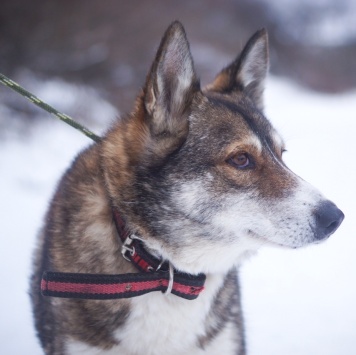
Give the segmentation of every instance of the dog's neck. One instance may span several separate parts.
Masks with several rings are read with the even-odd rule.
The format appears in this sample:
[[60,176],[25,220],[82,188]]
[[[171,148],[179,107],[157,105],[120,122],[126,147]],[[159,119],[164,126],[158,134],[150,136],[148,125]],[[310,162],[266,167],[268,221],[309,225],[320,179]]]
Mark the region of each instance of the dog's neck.
[[121,252],[123,257],[128,261],[132,262],[139,271],[148,272],[163,270],[168,270],[172,265],[170,261],[163,258],[157,250],[148,245],[143,237],[130,232],[124,218],[117,208],[113,208],[113,216],[121,244]]
[[[171,262],[169,260],[165,260],[156,252],[147,246],[143,238],[134,234],[130,233],[124,218],[117,208],[113,208],[113,215],[119,238],[121,241],[121,251],[122,257],[133,264],[138,270],[144,274],[149,273],[156,273],[161,271],[169,274],[168,286],[164,293],[174,293],[176,294],[183,293],[183,288],[175,288],[177,279],[183,285],[191,286],[189,289],[189,295],[184,295],[188,298],[195,296],[197,297],[202,290],[206,277],[204,274],[193,275],[181,272],[175,269]],[[177,289],[181,290],[177,293]]]

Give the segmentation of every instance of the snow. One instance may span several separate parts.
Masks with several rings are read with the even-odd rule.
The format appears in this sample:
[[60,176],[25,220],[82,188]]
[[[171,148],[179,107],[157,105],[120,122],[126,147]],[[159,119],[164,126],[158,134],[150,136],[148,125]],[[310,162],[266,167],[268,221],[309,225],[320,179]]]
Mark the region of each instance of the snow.
[[[284,157],[291,168],[322,191],[342,209],[347,217],[337,233],[323,244],[298,250],[263,249],[240,269],[248,351],[249,355],[308,354],[334,354],[353,355],[356,351],[356,283],[352,281],[356,263],[355,253],[356,241],[354,234],[356,223],[353,213],[356,209],[355,187],[356,175],[354,156],[356,149],[356,92],[335,96],[322,95],[305,91],[281,79],[269,78],[266,94],[266,113],[285,138],[288,151]],[[14,355],[31,354],[42,354],[34,334],[28,293],[28,279],[31,272],[31,261],[37,233],[57,181],[75,155],[91,141],[63,123],[49,118],[31,129],[28,136],[15,139],[14,135],[5,135],[0,144],[0,208],[1,222],[0,277],[2,281],[2,291],[0,295],[0,353]],[[105,113],[113,118],[115,111],[91,92],[91,104],[96,114],[103,108]],[[55,91],[67,95],[71,87],[59,82],[53,82],[48,85]],[[9,113],[0,102],[0,114]],[[106,128],[107,119],[101,128]],[[48,89],[49,98],[53,90]],[[94,131],[98,132],[100,127],[95,127]]]

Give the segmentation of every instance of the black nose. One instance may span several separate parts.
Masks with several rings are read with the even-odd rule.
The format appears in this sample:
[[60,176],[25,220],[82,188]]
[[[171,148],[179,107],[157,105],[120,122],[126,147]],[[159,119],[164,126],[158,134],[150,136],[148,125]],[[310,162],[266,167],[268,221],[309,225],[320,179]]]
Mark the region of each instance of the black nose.
[[336,205],[330,201],[322,202],[314,212],[316,221],[315,229],[314,231],[316,239],[321,240],[328,237],[335,232],[342,222],[344,218],[344,215],[342,211],[336,207]]

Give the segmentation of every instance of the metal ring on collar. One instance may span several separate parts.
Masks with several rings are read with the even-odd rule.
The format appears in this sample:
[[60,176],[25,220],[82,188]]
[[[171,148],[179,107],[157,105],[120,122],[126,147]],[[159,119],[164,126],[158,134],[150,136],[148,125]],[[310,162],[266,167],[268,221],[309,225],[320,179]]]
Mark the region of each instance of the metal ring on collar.
[[165,260],[163,258],[157,267],[155,271],[156,271],[156,272],[160,270]]
[[169,282],[167,288],[164,293],[166,295],[170,294],[173,288],[174,279],[174,275],[173,266],[170,262],[168,262],[169,266]]

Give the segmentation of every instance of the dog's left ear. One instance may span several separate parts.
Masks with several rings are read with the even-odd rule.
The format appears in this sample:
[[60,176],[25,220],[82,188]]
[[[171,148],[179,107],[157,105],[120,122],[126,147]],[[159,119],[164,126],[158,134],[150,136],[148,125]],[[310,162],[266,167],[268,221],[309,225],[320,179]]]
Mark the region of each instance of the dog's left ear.
[[207,89],[219,92],[231,92],[235,90],[241,90],[251,98],[259,109],[263,110],[263,100],[264,82],[268,72],[269,63],[268,44],[268,35],[266,29],[261,29],[254,34],[249,40],[241,53],[234,62],[233,62],[219,73],[212,84],[208,85]]
[[184,29],[181,23],[177,21],[170,25],[165,34],[162,40],[150,72],[148,75],[144,91],[144,103],[150,130],[155,139],[161,137],[182,138],[188,131],[188,123],[187,110],[191,102],[193,95],[199,88],[199,83],[195,73],[193,61]]

